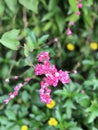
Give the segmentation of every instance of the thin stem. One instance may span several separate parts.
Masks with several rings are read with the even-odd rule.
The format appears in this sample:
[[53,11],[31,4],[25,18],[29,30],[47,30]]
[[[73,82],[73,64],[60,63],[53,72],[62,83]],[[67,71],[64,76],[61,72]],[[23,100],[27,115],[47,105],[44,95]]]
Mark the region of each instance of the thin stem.
[[27,27],[28,24],[27,19],[27,13],[25,8],[23,6],[23,18],[24,28]]
[[[12,64],[10,68],[8,73],[8,77],[9,77],[11,73],[14,66],[14,64]],[[13,60],[16,60],[17,55],[17,51],[15,51],[13,58]]]

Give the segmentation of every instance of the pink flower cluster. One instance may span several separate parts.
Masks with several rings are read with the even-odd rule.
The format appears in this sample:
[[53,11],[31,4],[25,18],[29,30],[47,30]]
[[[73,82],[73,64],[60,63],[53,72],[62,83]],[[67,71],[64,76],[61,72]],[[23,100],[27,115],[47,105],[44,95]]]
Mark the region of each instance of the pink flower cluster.
[[[74,21],[70,21],[69,23],[69,27],[67,29],[67,34],[68,36],[72,35],[72,30],[69,28],[74,25]],[[83,6],[82,3],[82,0],[77,0],[77,6],[80,10]],[[76,11],[76,15],[79,16],[81,16],[79,15],[81,14],[79,10],[77,13]]]
[[66,84],[70,82],[70,78],[68,73],[69,72],[60,70],[58,71],[55,65],[50,65],[50,61],[48,60],[50,60],[49,53],[47,52],[41,52],[38,56],[38,62],[42,62],[38,64],[35,66],[35,75],[45,75],[45,76],[41,82],[40,83],[41,86],[40,91],[40,97],[41,101],[47,104],[51,102],[51,100],[52,100],[50,95],[51,91],[51,89],[47,87],[51,86],[55,87],[57,86],[59,81],[63,83],[64,84]]
[[[8,104],[10,100],[14,98],[14,97],[18,95],[19,90],[26,84],[30,81],[30,80],[29,76],[28,78],[26,78],[24,83],[19,83],[16,87],[15,85],[14,92],[10,92],[9,94],[9,98],[5,99],[4,102],[6,104]],[[16,77],[15,79],[17,79]]]

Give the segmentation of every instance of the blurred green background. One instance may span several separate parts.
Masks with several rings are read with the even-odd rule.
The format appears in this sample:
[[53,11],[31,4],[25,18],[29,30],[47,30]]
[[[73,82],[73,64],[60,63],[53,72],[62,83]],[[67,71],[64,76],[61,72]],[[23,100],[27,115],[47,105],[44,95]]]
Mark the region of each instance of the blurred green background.
[[[66,130],[98,130],[98,64],[98,0],[86,0],[82,1],[83,7],[84,8],[80,9],[81,14],[80,17],[76,16],[76,11],[80,10],[77,7],[77,0],[12,0],[0,0],[0,66],[0,130]],[[31,65],[31,61],[35,66],[37,63],[37,55],[43,51],[48,51],[50,55],[52,64],[55,64],[58,69],[66,70],[70,71],[71,80],[70,84],[66,85],[59,84],[57,87],[52,89],[52,97],[55,102],[55,106],[50,110],[45,104],[41,102],[39,96],[40,82],[43,77],[36,77],[34,74],[34,69]],[[20,83],[23,83],[29,76],[31,79],[20,91],[17,97],[12,100],[5,106],[4,101],[7,98],[9,93],[13,91],[15,86]],[[75,25],[71,27],[73,34],[70,36],[66,35],[66,31],[69,26],[69,21],[74,21]],[[56,126],[50,126],[48,122],[52,116],[58,123]],[[74,69],[77,70],[77,74],[72,73]],[[14,76],[20,76],[16,81],[14,78]],[[9,78],[9,82],[5,82],[8,80]]]

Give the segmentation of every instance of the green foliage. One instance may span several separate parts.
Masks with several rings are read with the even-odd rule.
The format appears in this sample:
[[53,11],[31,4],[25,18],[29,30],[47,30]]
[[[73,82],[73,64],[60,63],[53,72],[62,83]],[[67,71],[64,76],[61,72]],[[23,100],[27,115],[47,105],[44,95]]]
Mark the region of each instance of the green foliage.
[[[20,130],[23,125],[28,126],[28,130],[66,130],[98,130],[98,65],[98,15],[98,1],[88,0],[83,0],[83,8],[78,10],[77,5],[77,0],[69,0],[65,1],[57,0],[48,0],[50,1],[42,0],[0,0],[0,68],[0,130]],[[43,51],[49,51],[51,58],[51,63],[56,65],[58,69],[67,70],[69,71],[71,79],[70,84],[63,85],[59,83],[59,85],[54,88],[50,86],[52,90],[51,95],[56,104],[53,109],[48,109],[45,104],[40,101],[39,93],[40,85],[40,81],[43,77],[36,77],[34,74],[34,67],[37,63],[37,55]],[[18,96],[16,97],[6,105],[2,102],[8,97],[8,93],[13,92],[14,87],[19,83],[23,83],[27,77],[32,78],[24,87],[20,89]],[[72,36],[66,36],[66,29],[70,26],[69,23],[70,21],[74,21],[74,26],[71,27],[73,34]],[[58,122],[58,126],[49,126],[48,122],[51,117],[55,118]],[[70,42],[74,47],[73,51],[69,50],[67,46]],[[92,41],[96,43],[97,48],[92,47],[91,45]],[[80,17],[75,14],[80,10],[81,14]],[[20,77],[16,80],[14,78],[15,74]],[[76,69],[78,73],[74,74],[72,71]],[[4,81],[9,78],[9,83]]]
[[11,12],[15,13],[16,11],[17,1],[15,0],[9,0],[9,2],[6,0],[5,1],[5,3],[8,7]]
[[19,35],[19,30],[13,29],[15,30],[12,30],[8,32],[7,32],[4,34],[3,35],[0,40],[0,43],[9,48],[9,49],[16,50],[18,49],[20,43],[19,42],[17,39],[18,33]]
[[29,2],[26,0],[19,0],[20,5],[21,4],[28,9],[34,11],[36,14],[38,11],[38,5],[39,1],[37,0],[30,0]]

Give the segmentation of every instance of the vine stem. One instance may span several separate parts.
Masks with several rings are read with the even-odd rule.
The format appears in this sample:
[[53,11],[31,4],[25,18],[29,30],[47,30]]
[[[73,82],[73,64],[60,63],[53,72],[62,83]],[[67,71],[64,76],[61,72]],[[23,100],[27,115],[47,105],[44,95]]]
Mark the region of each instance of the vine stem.
[[[12,64],[10,68],[8,73],[8,77],[9,77],[11,73],[14,66],[14,64]],[[14,54],[13,59],[16,60],[17,55],[17,51],[15,51]]]
[[25,7],[24,6],[22,12],[23,10],[23,18],[24,28],[27,27],[28,24],[27,19],[27,15]]

